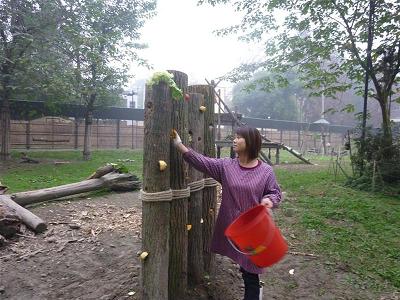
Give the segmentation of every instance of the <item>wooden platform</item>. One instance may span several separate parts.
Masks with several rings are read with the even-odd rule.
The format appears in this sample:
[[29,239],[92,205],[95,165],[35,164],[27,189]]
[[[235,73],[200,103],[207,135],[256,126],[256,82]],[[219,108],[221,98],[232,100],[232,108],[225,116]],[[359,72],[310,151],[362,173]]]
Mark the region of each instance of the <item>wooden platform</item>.
[[[270,150],[271,149],[275,149],[275,164],[279,164],[280,162],[280,152],[279,150],[283,148],[283,145],[279,143],[269,142],[263,142],[261,146],[262,149],[266,149]],[[233,156],[233,152],[232,145],[233,147],[233,142],[229,141],[216,141],[217,151],[217,157],[220,158],[220,149],[226,147],[232,148],[231,149],[231,157]],[[270,159],[270,152],[267,156],[262,150],[260,153],[260,159],[261,159],[271,165],[273,165],[272,161]]]
[[[261,148],[265,148],[272,149],[282,148],[281,144],[272,142],[263,142]],[[222,147],[231,147],[233,143],[230,141],[215,141],[216,145]]]

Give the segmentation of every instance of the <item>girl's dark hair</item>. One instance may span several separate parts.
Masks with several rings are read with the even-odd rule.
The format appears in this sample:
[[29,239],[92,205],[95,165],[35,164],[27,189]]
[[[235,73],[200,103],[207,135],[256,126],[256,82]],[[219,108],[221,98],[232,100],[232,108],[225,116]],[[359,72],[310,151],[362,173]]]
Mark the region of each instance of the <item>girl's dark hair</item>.
[[259,131],[255,128],[246,126],[241,126],[243,127],[239,127],[235,130],[236,134],[244,138],[245,139],[247,156],[248,154],[249,158],[250,159],[256,159],[258,156],[261,149],[261,136]]

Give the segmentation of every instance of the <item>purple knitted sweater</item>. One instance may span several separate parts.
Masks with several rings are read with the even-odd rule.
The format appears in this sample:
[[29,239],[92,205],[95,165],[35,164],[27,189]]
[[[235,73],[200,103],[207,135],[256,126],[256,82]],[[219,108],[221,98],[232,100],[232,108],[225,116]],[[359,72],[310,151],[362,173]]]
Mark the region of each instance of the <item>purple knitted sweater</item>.
[[238,159],[225,158],[221,159],[210,158],[200,154],[191,149],[182,156],[186,161],[198,170],[206,174],[221,183],[222,187],[222,202],[218,213],[211,246],[211,251],[229,257],[237,263],[244,269],[249,272],[259,274],[263,272],[263,268],[256,267],[247,256],[239,253],[230,245],[224,234],[225,229],[242,213],[252,207],[258,205],[264,196],[268,196],[276,208],[281,200],[281,191],[274,174],[272,167],[265,163],[259,163],[255,168],[245,168],[240,165]]

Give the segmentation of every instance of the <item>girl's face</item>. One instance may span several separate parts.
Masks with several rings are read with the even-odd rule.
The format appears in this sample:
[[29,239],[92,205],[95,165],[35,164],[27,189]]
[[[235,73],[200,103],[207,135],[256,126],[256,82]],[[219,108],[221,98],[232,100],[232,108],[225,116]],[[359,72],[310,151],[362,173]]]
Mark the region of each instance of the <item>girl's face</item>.
[[237,153],[244,153],[246,149],[246,144],[245,139],[241,136],[236,134],[235,139],[233,141],[233,150]]

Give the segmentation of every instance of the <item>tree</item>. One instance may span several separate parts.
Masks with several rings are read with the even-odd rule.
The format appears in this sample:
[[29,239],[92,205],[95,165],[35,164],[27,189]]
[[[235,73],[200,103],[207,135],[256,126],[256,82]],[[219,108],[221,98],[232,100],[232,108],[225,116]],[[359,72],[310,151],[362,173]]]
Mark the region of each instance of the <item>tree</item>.
[[[339,91],[344,91],[353,88],[362,92],[365,72],[374,87],[369,90],[370,95],[378,101],[381,110],[384,141],[389,146],[393,144],[389,111],[390,97],[394,92],[394,83],[399,80],[400,62],[400,18],[398,14],[400,7],[400,1],[370,0],[300,0],[296,1],[280,0],[245,0],[241,1],[219,0],[204,0],[200,3],[207,2],[212,4],[233,2],[236,10],[244,13],[242,23],[219,31],[221,35],[242,31],[242,40],[264,42],[267,58],[261,62],[242,66],[233,71],[230,77],[243,78],[257,70],[264,69],[275,72],[275,79],[284,81],[282,74],[293,68],[298,71],[305,86],[314,92],[310,94],[333,96]],[[369,28],[372,32],[371,51],[367,53]],[[371,9],[373,21],[368,28]]]
[[130,1],[126,0],[115,1],[99,0],[67,0],[60,3],[64,16],[60,24],[57,49],[62,49],[63,55],[71,61],[64,77],[71,83],[73,100],[86,105],[85,118],[85,132],[83,158],[90,159],[90,150],[91,144],[90,140],[93,111],[96,106],[114,104],[120,97],[123,84],[128,76],[128,63],[135,60],[142,64],[147,63],[137,55],[136,50],[144,47],[136,42],[140,38],[139,29],[143,26],[146,19],[152,16],[155,8],[155,1],[151,0]]
[[0,160],[7,160],[10,156],[10,99],[19,91],[23,88],[31,88],[21,79],[25,72],[31,71],[30,60],[34,46],[42,41],[43,31],[54,22],[53,12],[55,11],[52,1],[40,0],[5,0],[0,2],[0,98],[2,102],[1,107],[1,145]]
[[248,116],[259,118],[267,118],[298,121],[300,119],[297,104],[297,97],[301,97],[304,96],[302,90],[292,76],[293,81],[287,86],[270,90],[264,88],[265,86],[257,80],[266,76],[265,71],[257,74],[249,81],[243,81],[235,85],[233,89],[233,104],[239,108],[240,112]]

